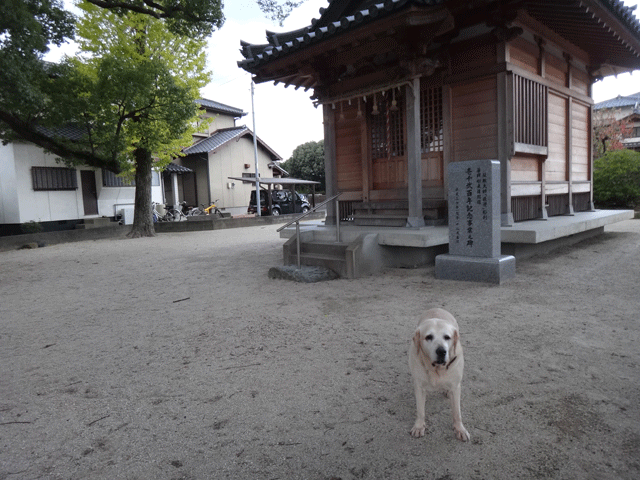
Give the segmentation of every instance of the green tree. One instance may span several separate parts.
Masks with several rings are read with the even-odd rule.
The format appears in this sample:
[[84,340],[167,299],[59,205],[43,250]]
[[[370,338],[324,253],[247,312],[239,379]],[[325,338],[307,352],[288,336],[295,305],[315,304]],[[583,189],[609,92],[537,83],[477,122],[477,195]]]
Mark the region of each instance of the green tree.
[[[152,155],[159,159],[155,166],[161,166],[187,141],[195,110],[194,99],[197,95],[197,87],[205,81],[201,48],[204,38],[224,23],[223,0],[86,0],[84,9],[97,23],[82,26],[84,57],[80,60],[69,59],[57,65],[42,62],[50,44],[59,45],[75,37],[76,17],[65,9],[62,0],[2,0],[0,5],[0,139],[5,143],[17,140],[29,141],[56,155],[68,163],[81,164],[136,176],[136,213],[132,235],[153,235],[149,196],[145,194],[151,173]],[[284,1],[281,10],[279,1],[263,1],[261,7],[265,14],[283,18],[300,2]],[[82,138],[69,139],[60,127],[73,124],[83,132]]]
[[292,177],[307,180],[316,181],[320,182],[320,186],[316,188],[317,191],[322,192],[326,191],[324,161],[324,147],[323,140],[318,141],[311,141],[300,145],[294,149],[291,157],[281,165]]
[[[166,0],[151,2],[135,0],[113,1],[91,0],[82,4],[83,19],[77,24],[81,54],[79,59],[67,59],[58,66],[41,61],[49,43],[59,44],[75,35],[76,19],[63,9],[60,0],[10,0],[0,4],[0,57],[3,67],[0,71],[0,137],[4,142],[21,139],[34,143],[57,155],[67,163],[88,165],[136,176],[136,210],[131,236],[154,235],[150,204],[151,166],[161,167],[191,141],[190,133],[197,110],[198,89],[206,84],[205,61],[203,52],[205,36],[222,24],[221,0]],[[85,133],[82,137],[71,140],[58,132],[68,123]]]
[[606,153],[594,161],[594,201],[598,206],[613,207],[634,207],[640,200],[640,153],[630,150],[615,150]]
[[191,143],[198,113],[196,101],[200,90],[208,81],[205,64],[203,35],[180,35],[171,33],[163,22],[150,15],[130,11],[119,13],[86,2],[79,5],[84,14],[78,25],[78,41],[81,54],[74,59],[67,59],[72,74],[67,77],[75,89],[68,90],[82,93],[78,100],[68,102],[70,110],[63,115],[70,118],[82,118],[86,130],[98,144],[113,141],[121,171],[135,174],[136,190],[134,224],[130,237],[154,235],[151,214],[151,184],[152,166],[161,169]]

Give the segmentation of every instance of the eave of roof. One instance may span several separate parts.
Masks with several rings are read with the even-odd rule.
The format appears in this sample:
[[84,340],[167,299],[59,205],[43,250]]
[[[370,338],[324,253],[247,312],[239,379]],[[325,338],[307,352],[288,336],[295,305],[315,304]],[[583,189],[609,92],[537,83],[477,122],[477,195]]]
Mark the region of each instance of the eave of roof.
[[193,170],[187,167],[181,165],[173,164],[175,163],[170,163],[165,167],[164,172],[169,173],[184,174],[193,172]]
[[245,112],[241,109],[223,104],[219,102],[207,99],[199,99],[195,102],[207,110],[216,113],[221,113],[234,116],[235,117],[241,117],[247,115],[247,112]]
[[[634,8],[625,7],[621,0],[559,0],[552,2],[545,0],[528,0],[525,9],[533,17],[585,51],[594,52],[594,36],[597,32],[598,49],[597,68],[603,65],[618,66],[624,71],[640,67],[640,24],[633,14]],[[280,58],[286,57],[334,37],[401,10],[411,5],[425,7],[441,6],[451,2],[444,0],[332,0],[326,9],[320,9],[321,18],[312,20],[311,25],[294,31],[282,33],[267,32],[268,43],[259,45],[241,42],[241,51],[245,59],[238,62],[238,66],[257,76],[261,68]],[[487,7],[498,0],[486,0]],[[257,77],[257,81],[271,80]],[[296,88],[303,85],[299,81]],[[311,88],[305,84],[305,89]]]
[[[241,126],[218,130],[210,136],[187,148],[183,149],[183,153],[187,155],[201,154],[215,151],[233,140],[237,140],[246,135],[253,137],[253,132],[245,126]],[[257,136],[258,145],[268,152],[273,160],[280,160],[283,158],[279,155]]]

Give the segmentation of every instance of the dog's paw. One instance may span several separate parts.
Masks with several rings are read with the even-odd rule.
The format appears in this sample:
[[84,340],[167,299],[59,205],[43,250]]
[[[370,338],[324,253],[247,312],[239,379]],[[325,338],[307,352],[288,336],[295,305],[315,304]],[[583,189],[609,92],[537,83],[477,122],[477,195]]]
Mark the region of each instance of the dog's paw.
[[424,422],[420,423],[416,422],[410,432],[411,435],[416,438],[419,438],[425,435],[426,426]]
[[470,440],[470,436],[468,432],[462,424],[458,426],[454,426],[455,433],[458,440],[465,442]]

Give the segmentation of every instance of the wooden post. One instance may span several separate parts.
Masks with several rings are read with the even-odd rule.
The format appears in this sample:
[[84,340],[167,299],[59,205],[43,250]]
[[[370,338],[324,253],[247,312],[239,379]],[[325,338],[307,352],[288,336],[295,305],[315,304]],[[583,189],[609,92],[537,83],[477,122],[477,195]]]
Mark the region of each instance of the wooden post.
[[[504,72],[497,74],[497,140],[498,159],[500,163],[500,177],[501,187],[500,191],[501,205],[501,226],[511,226],[514,222],[511,206],[511,162],[514,137],[513,134],[513,76]],[[510,58],[510,54],[508,46],[504,42],[498,45],[498,62],[509,62]]]
[[[337,192],[336,149],[335,116],[331,104],[323,104],[323,111],[324,139],[324,153],[326,188],[326,194],[327,198],[337,194]],[[333,202],[330,202],[327,207],[326,225],[335,224],[339,221],[339,212],[337,212]]]
[[498,137],[498,159],[500,163],[500,177],[501,187],[500,191],[501,205],[501,226],[510,226],[514,224],[513,214],[511,210],[511,164],[513,129],[513,95],[511,86],[512,76],[505,73],[500,73],[497,75]]
[[405,87],[407,130],[407,158],[408,180],[408,211],[407,226],[417,228],[425,225],[424,220],[422,201],[422,169],[421,146],[420,103],[420,78],[414,78],[411,85]]

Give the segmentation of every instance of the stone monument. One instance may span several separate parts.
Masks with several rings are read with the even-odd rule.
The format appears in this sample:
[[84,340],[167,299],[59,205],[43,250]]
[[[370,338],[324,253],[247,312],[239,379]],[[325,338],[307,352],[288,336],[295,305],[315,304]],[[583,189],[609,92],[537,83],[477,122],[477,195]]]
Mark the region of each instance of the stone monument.
[[436,278],[443,279],[495,283],[499,284],[504,281],[515,276],[515,257],[501,255],[500,192],[500,162],[492,160],[477,160],[449,163],[448,168],[448,184],[449,254],[436,256]]

